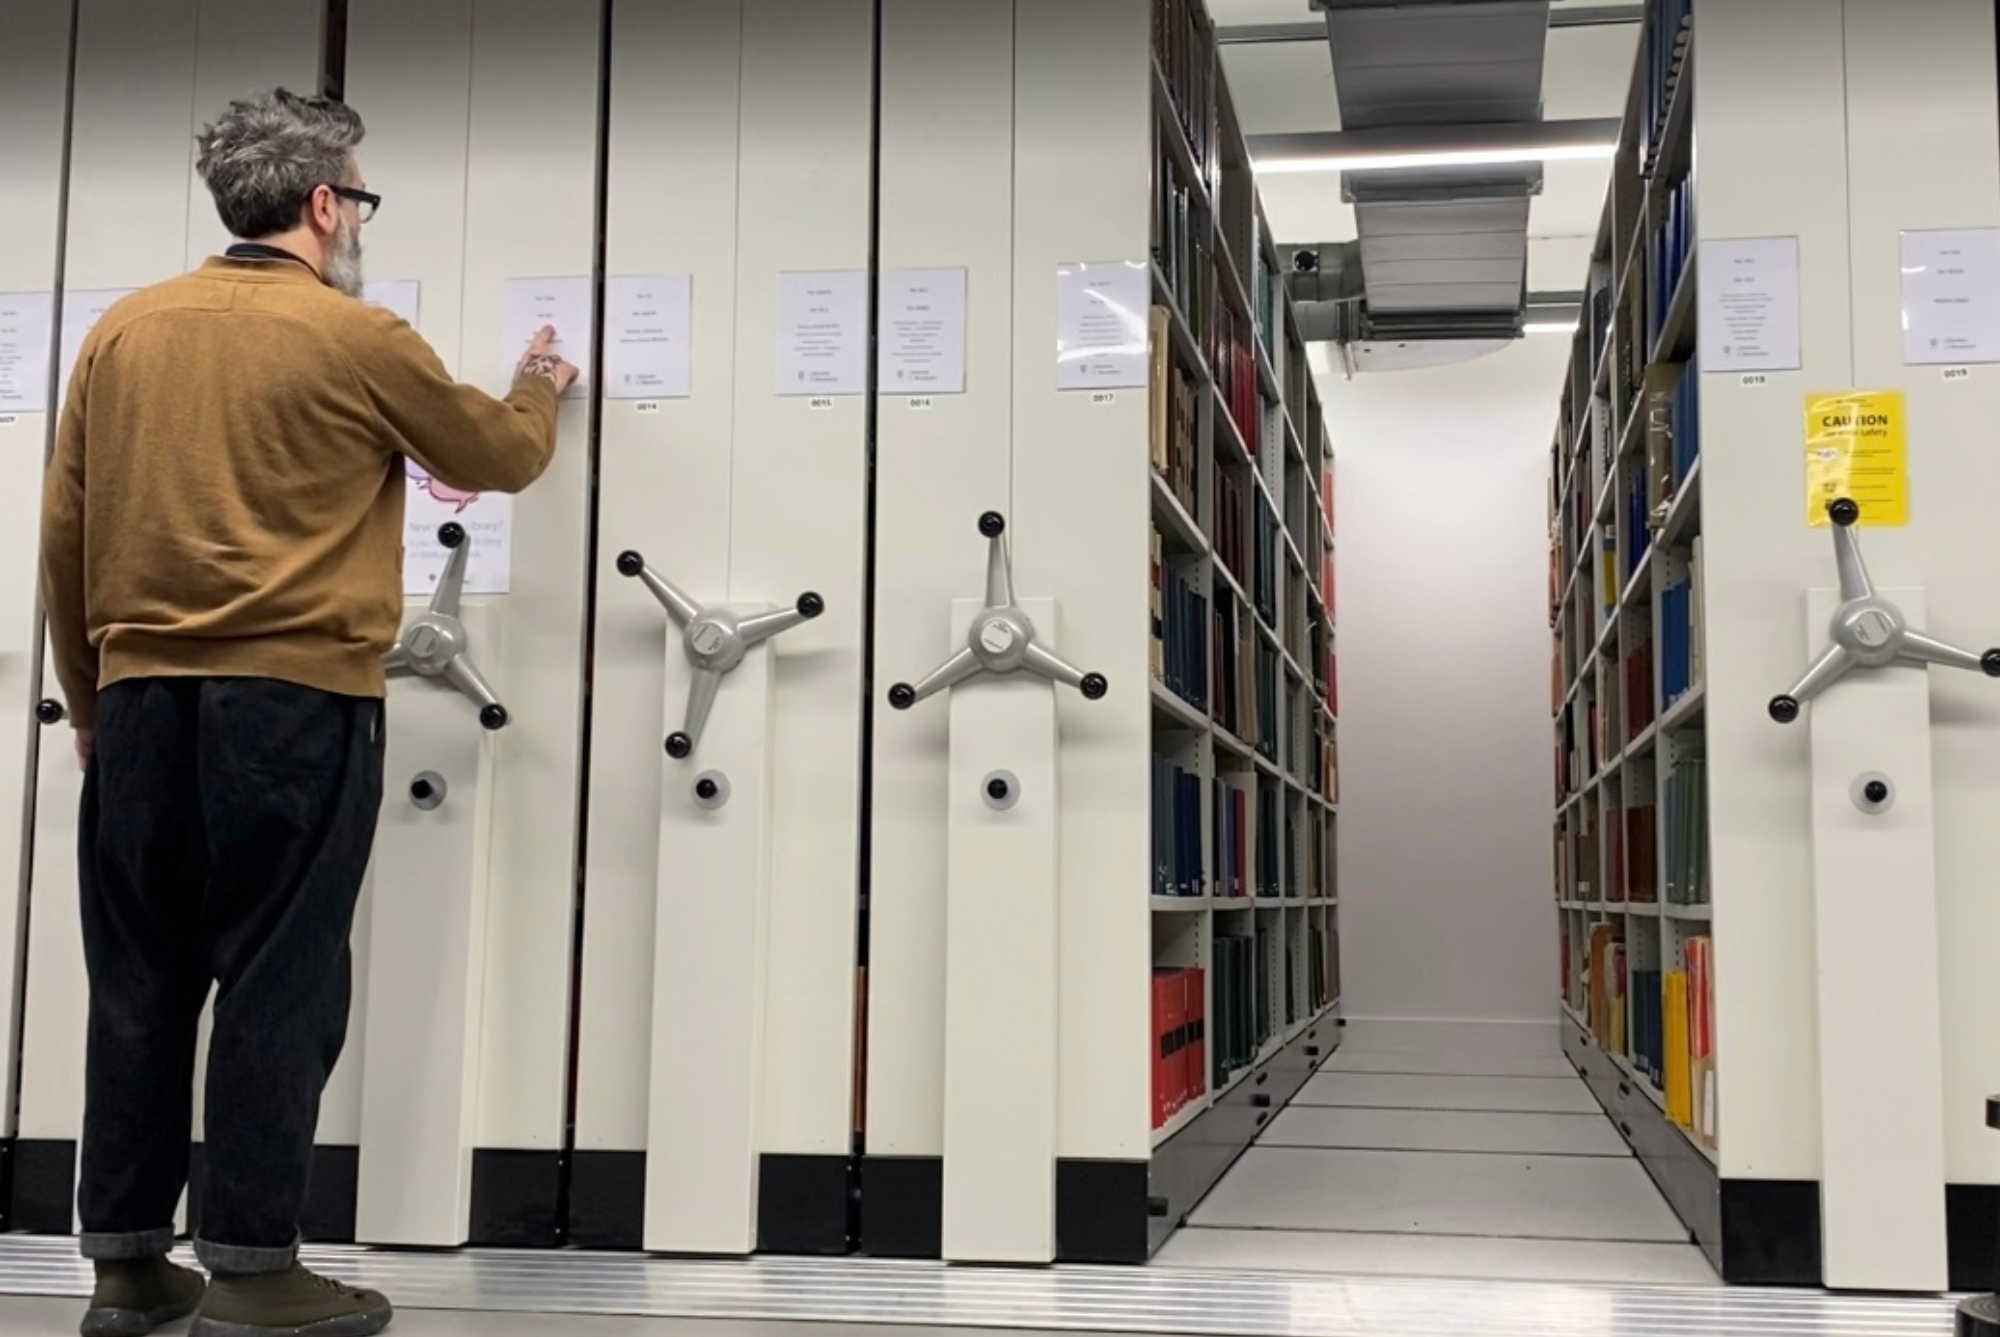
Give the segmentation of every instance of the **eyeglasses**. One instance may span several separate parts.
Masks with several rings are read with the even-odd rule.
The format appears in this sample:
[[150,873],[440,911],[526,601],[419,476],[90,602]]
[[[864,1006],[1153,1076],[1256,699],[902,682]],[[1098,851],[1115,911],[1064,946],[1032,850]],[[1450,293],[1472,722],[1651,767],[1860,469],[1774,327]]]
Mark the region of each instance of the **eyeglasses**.
[[383,201],[380,195],[356,188],[329,184],[328,188],[336,197],[354,202],[358,205],[361,222],[365,223],[371,221]]

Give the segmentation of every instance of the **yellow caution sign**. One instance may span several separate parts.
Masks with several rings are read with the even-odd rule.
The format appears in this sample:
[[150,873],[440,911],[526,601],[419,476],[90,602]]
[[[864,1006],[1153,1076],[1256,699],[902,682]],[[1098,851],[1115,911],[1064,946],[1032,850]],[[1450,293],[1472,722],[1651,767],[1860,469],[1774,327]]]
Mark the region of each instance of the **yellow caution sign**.
[[1826,508],[1830,501],[1845,497],[1858,503],[1862,526],[1902,526],[1908,524],[1907,419],[1901,391],[1850,391],[1808,394],[1805,404],[1806,478],[1807,519],[1811,526],[1824,526],[1830,523]]

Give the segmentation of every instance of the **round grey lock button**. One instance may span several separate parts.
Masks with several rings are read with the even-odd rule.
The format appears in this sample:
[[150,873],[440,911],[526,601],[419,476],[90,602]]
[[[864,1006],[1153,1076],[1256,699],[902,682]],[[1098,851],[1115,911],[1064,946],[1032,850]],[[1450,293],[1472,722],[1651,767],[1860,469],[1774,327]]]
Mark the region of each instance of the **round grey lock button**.
[[423,771],[411,780],[409,787],[410,800],[415,807],[422,811],[432,811],[441,806],[447,797],[448,787],[444,778],[435,771]]
[[1896,792],[1893,782],[1884,773],[1870,772],[1857,777],[1850,787],[1851,800],[1859,811],[1869,815],[1879,815],[1885,813],[1895,804]]
[[731,791],[727,776],[720,771],[707,771],[698,776],[693,783],[691,791],[698,807],[711,811],[722,808],[728,803]]
[[982,782],[981,791],[983,800],[989,808],[999,811],[1011,809],[1018,801],[1021,787],[1018,778],[1011,771],[997,770],[988,774]]

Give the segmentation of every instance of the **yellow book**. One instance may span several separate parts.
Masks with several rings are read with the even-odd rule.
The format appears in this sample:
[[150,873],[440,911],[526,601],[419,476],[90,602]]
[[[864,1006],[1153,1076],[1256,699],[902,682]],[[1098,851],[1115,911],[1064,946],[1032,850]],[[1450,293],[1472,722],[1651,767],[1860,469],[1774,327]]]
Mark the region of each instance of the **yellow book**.
[[1668,972],[1665,977],[1665,1009],[1663,1042],[1665,1066],[1665,1096],[1668,1117],[1685,1128],[1693,1125],[1693,1110],[1687,1008],[1687,975],[1683,972]]

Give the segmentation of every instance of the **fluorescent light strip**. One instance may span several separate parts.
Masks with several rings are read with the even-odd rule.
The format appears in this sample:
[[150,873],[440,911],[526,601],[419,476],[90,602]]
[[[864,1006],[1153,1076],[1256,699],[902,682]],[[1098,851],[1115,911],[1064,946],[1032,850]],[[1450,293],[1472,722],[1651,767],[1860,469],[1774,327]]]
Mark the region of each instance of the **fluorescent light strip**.
[[1542,161],[1610,159],[1616,153],[1616,143],[1603,143],[1535,148],[1489,149],[1388,154],[1262,159],[1253,163],[1257,173],[1263,175],[1515,164]]
[[1530,321],[1523,324],[1522,329],[1524,334],[1573,334],[1579,327],[1578,321],[1548,321],[1542,322]]

